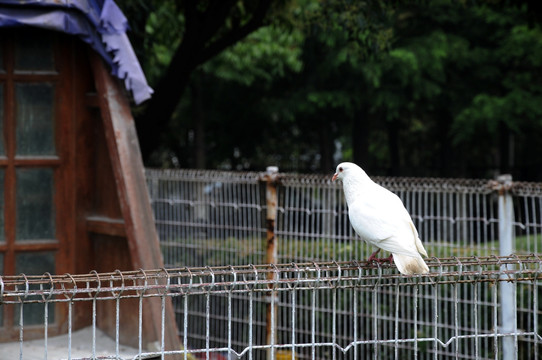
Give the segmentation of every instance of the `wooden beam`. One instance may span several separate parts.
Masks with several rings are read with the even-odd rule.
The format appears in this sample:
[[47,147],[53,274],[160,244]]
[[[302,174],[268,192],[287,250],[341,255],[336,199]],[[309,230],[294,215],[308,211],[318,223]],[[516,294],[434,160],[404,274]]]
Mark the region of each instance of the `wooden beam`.
[[108,217],[98,216],[87,216],[86,220],[87,230],[89,232],[106,235],[120,237],[126,237],[126,233],[124,221],[121,219],[113,219]]
[[[155,269],[164,267],[144,173],[144,169],[134,122],[128,101],[117,81],[113,80],[100,57],[94,52],[90,50],[91,64],[95,80],[98,100],[105,131],[106,139],[122,211],[128,245],[134,269]],[[146,344],[156,341],[160,343],[162,334],[161,321],[162,317],[160,299],[155,298],[145,302],[147,308],[143,310],[146,336]],[[164,339],[164,345],[167,350],[179,350],[181,345],[178,337],[173,308],[170,297],[166,297]]]
[[93,93],[88,92],[90,93],[86,93],[85,98],[85,102],[88,107],[93,108],[99,108],[98,98],[96,93],[92,92]]

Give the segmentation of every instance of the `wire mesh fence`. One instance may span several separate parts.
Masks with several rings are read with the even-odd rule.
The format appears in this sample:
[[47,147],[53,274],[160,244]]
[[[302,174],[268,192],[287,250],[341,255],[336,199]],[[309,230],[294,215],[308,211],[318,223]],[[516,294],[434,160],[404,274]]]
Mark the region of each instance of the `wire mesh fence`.
[[[502,257],[434,258],[427,261],[431,271],[428,275],[404,277],[388,265],[375,268],[363,262],[328,262],[267,265],[250,265],[169,269],[77,275],[5,276],[0,278],[0,299],[3,306],[16,306],[21,314],[20,340],[12,354],[3,350],[0,354],[1,359],[27,358],[38,353],[40,358],[97,359],[144,359],[148,358],[207,359],[398,359],[412,358],[429,359],[498,359],[507,358],[536,359],[540,357],[541,334],[539,301],[541,289],[542,259],[536,255]],[[54,340],[47,337],[47,326],[43,327],[45,341],[41,340],[38,347],[28,348],[25,342],[24,310],[25,306],[41,306],[45,308],[43,322],[47,323],[47,311],[56,306],[67,306],[71,315],[75,307],[86,306],[92,311],[93,323],[102,309],[101,303],[114,303],[115,349],[112,354],[99,356],[101,348],[95,331],[91,332],[87,340],[92,346],[87,353],[76,352],[72,344],[75,329],[69,326],[63,353],[52,353],[49,344]],[[142,338],[143,302],[158,297],[163,305],[169,296],[180,306],[180,330],[183,347],[179,349],[164,348],[163,336],[156,351],[148,351],[142,346],[121,354],[119,342],[125,329],[120,321],[127,301],[138,302],[139,333],[138,338]],[[501,325],[499,291],[505,284],[509,285],[517,311],[513,326],[507,331]],[[270,341],[261,335],[262,322],[260,313],[280,306],[285,310],[271,327]],[[194,334],[201,334],[202,344],[194,344]],[[509,339],[512,347],[506,350],[504,342]]]
[[[541,331],[539,306],[541,261],[538,255],[542,240],[542,184],[513,182],[506,176],[495,181],[453,179],[375,178],[377,182],[398,194],[411,214],[429,255],[430,274],[416,277],[401,276],[393,266],[381,265],[377,268],[363,262],[373,250],[357,238],[350,226],[341,187],[327,176],[182,170],[147,170],[147,179],[166,269],[81,275],[24,275],[0,278],[0,319],[5,313],[14,314],[20,329],[19,341],[10,353],[4,345],[0,345],[0,359],[25,358],[37,352],[41,358],[100,359],[139,359],[156,357],[182,359],[400,359],[404,358],[437,359],[523,359],[540,358]],[[169,296],[173,302],[183,349],[166,349],[163,341],[150,347],[144,342],[143,303],[159,300],[162,305]],[[82,309],[92,317],[92,328],[82,336],[91,341],[91,348],[86,353],[73,344],[80,331],[72,327],[72,316]],[[114,318],[112,350],[100,353],[100,318]],[[67,338],[54,340],[48,335],[49,323],[58,319],[50,314],[68,314]],[[122,342],[136,330],[123,327],[123,318],[138,318],[137,347],[123,350]],[[44,339],[37,343],[28,341],[42,330]],[[59,356],[50,355],[59,343],[63,353]]]
[[[148,182],[165,259],[168,266],[240,265],[246,264],[362,260],[374,251],[355,235],[348,221],[347,210],[340,184],[332,183],[329,176],[286,174],[275,174],[170,170],[165,171],[147,170]],[[437,258],[537,253],[541,243],[542,211],[542,184],[516,183],[505,177],[496,181],[456,179],[380,178],[374,180],[399,195],[410,213],[430,256]],[[356,333],[365,335],[375,333],[373,321],[379,321],[378,337],[388,338],[408,332],[417,321],[412,319],[421,315],[411,307],[401,304],[399,325],[388,324],[367,305],[379,300],[389,304],[393,296],[418,301],[429,314],[434,312],[432,299],[438,298],[438,335],[453,338],[459,323],[461,328],[474,334],[485,325],[484,332],[496,331],[500,327],[506,332],[513,331],[510,324],[520,322],[536,332],[537,324],[529,323],[534,317],[533,292],[513,289],[508,285],[489,287],[457,284],[453,286],[440,286],[432,293],[400,286],[394,291],[379,288],[376,292],[363,289],[356,292],[356,300],[366,305],[359,310],[373,320],[360,322],[357,326]],[[290,336],[292,316],[288,296],[280,292],[274,306],[275,311],[265,313],[269,299],[252,300],[257,318],[252,328],[254,338],[269,340],[270,324],[276,327],[277,341],[282,342]],[[428,353],[438,354],[438,358],[504,358],[510,358],[508,354],[522,354],[508,338],[503,341],[504,347],[499,354],[497,343],[489,337],[475,337],[475,345],[466,336],[461,350],[446,346]],[[334,295],[321,292],[296,296],[300,305],[296,309],[297,325],[308,322],[314,314],[310,304],[317,304],[320,319],[347,319],[351,313],[331,313],[334,298],[348,309],[352,306],[347,296],[338,291]],[[319,324],[314,331],[300,330],[296,336],[317,339],[329,338],[332,331],[330,326]],[[246,343],[246,321],[241,317],[234,321],[234,340],[239,347]],[[211,316],[218,331],[209,334],[214,341],[224,342],[225,317],[224,313]],[[189,310],[194,323],[205,321],[205,302],[194,302]],[[201,348],[208,337],[204,332],[189,331],[187,335],[193,345]],[[393,352],[400,348],[406,351],[425,350],[410,340],[393,346]],[[232,304],[246,310],[247,294],[238,294]],[[273,232],[269,238],[269,206],[275,209]],[[185,313],[181,303],[176,303],[179,322]],[[337,320],[334,326],[349,328],[349,321]],[[475,324],[472,319],[473,306],[480,311]],[[272,239],[275,255],[270,257],[269,244]],[[316,358],[329,358],[329,354],[319,353]],[[312,358],[299,352],[295,358]],[[420,326],[420,336],[427,334]],[[396,334],[398,326],[406,328]],[[270,200],[270,188],[274,191]]]
[[[209,265],[262,263],[266,253],[266,192],[261,173],[249,173],[179,170],[146,170],[157,225],[167,266],[190,265],[194,266]],[[456,179],[374,178],[377,182],[398,194],[411,214],[429,254],[434,257],[499,255],[499,225],[498,202],[500,185],[497,181]],[[355,235],[348,221],[347,210],[340,184],[332,183],[329,176],[279,174],[277,188],[277,215],[275,233],[278,243],[278,262],[364,259],[373,251]],[[541,242],[541,184],[515,183],[509,190],[514,206],[515,219],[509,219],[515,231],[516,253],[537,253]]]
[[147,176],[156,223],[166,267],[185,266],[211,266],[215,265],[261,263],[265,255],[265,193],[259,181],[259,173],[244,173],[186,170],[181,172],[173,170],[147,170]]

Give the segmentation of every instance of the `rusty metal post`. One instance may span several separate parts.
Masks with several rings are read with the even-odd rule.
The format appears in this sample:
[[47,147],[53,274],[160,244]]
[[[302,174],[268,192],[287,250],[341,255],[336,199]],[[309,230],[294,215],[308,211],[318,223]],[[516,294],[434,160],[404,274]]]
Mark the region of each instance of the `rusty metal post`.
[[[278,200],[277,196],[278,174],[278,167],[272,166],[266,168],[266,172],[261,179],[265,182],[266,190],[266,248],[266,264],[276,264],[278,251],[277,246],[277,242],[275,234],[277,209]],[[267,351],[267,359],[272,360],[276,358],[274,345],[276,344],[277,303],[278,303],[276,291],[272,290],[269,294],[267,307],[266,322],[266,339],[267,345],[272,345]],[[275,280],[277,275],[275,271],[269,271],[267,278],[270,282],[268,287],[273,290]]]

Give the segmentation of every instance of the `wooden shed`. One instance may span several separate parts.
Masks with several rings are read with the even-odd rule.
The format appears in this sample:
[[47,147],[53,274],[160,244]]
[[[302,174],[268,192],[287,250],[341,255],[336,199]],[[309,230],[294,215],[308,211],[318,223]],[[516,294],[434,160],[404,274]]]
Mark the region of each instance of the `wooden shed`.
[[[161,268],[163,264],[144,176],[144,170],[129,102],[131,98],[140,103],[152,94],[126,36],[126,20],[112,0],[48,1],[26,1],[0,0],[0,272],[4,275],[49,273],[54,274],[100,272],[121,270]],[[159,300],[144,302],[144,345],[161,340],[161,310]],[[121,342],[131,345],[137,345],[137,308],[135,303],[125,303],[121,315]],[[0,342],[19,339],[18,314],[15,307],[7,307],[0,312]],[[25,339],[43,336],[43,306],[24,306]],[[60,304],[49,311],[49,336],[67,332],[67,307]],[[172,306],[167,303],[166,345],[170,350],[179,346]],[[91,325],[91,311],[82,305],[74,307],[73,329]],[[98,313],[97,326],[109,334],[114,335],[114,319],[104,304]]]

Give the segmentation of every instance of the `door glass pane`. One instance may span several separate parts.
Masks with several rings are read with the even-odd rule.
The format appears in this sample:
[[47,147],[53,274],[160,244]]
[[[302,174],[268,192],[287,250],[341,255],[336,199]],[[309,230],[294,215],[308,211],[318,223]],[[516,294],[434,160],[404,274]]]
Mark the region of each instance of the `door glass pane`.
[[[4,220],[4,185],[5,173],[4,169],[0,169],[0,243],[5,241]],[[0,267],[0,272],[2,268],[3,267]]]
[[55,211],[53,201],[53,170],[49,168],[34,168],[32,169],[17,169],[16,172],[16,225],[16,241],[55,239]]
[[16,141],[17,155],[55,155],[54,134],[54,85],[45,83],[35,84],[24,84],[20,83],[16,85]]
[[54,62],[52,40],[51,34],[44,33],[40,34],[32,31],[23,31],[17,33],[15,44],[15,70],[24,71],[49,71],[54,70]]
[[4,120],[4,84],[0,83],[0,156],[5,155],[4,144],[3,128]]
[[[48,271],[52,276],[55,272],[55,257],[53,252],[27,252],[15,254],[15,270],[16,274],[37,275],[41,275]],[[24,325],[44,324],[45,304],[43,303],[23,304],[23,321]],[[54,305],[50,304],[48,308],[48,322],[50,323],[54,322]],[[19,324],[20,314],[20,307],[17,305],[15,312],[15,324]],[[30,296],[26,300],[41,299],[40,295],[34,297]],[[30,285],[31,290],[39,289],[39,285]]]

